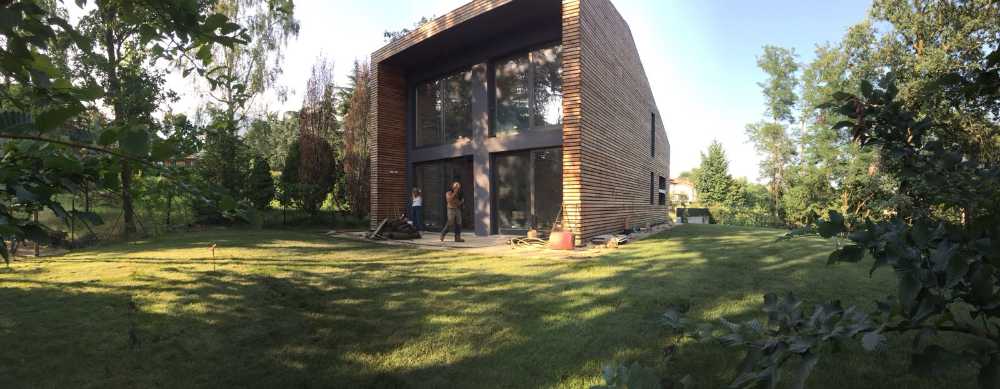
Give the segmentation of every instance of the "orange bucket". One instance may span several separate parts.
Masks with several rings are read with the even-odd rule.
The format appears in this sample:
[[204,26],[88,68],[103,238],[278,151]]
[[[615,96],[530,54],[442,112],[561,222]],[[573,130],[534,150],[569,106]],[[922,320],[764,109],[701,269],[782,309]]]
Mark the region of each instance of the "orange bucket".
[[549,241],[549,248],[556,250],[573,250],[575,241],[574,236],[571,232],[565,231],[555,231],[550,234]]

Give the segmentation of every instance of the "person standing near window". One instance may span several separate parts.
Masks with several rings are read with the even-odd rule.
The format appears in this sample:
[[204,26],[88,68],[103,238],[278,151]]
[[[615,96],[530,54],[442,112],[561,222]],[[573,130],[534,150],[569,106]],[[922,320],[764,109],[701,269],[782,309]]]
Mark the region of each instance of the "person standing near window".
[[419,231],[422,231],[424,227],[423,222],[422,191],[418,188],[414,187],[411,193],[412,198],[411,215],[411,219],[415,228]]
[[445,193],[445,197],[447,205],[447,222],[441,233],[441,241],[443,242],[450,227],[454,227],[455,242],[465,242],[461,237],[462,213],[461,209],[464,202],[461,192],[461,184],[455,180],[452,185],[450,190]]

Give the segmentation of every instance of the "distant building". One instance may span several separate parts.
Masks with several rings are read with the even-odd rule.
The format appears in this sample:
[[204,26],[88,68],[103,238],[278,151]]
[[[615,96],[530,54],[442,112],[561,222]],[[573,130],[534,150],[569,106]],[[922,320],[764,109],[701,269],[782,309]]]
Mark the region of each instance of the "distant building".
[[193,167],[198,160],[198,156],[192,155],[187,157],[181,158],[171,159],[163,161],[164,166],[179,167]]
[[697,194],[693,182],[686,178],[673,178],[669,187],[671,203],[674,207],[682,207],[690,203],[698,202]]

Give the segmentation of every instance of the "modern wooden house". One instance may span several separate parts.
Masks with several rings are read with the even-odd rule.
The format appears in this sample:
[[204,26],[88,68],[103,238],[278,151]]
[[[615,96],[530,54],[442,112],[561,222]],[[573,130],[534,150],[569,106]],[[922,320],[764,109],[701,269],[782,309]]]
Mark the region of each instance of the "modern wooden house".
[[408,212],[411,187],[423,188],[426,224],[439,229],[444,220],[444,192],[451,181],[460,181],[465,189],[464,227],[479,235],[521,233],[532,227],[547,230],[563,208],[564,226],[582,238],[668,221],[669,142],[627,23],[608,0],[474,0],[372,53],[373,87],[370,135],[372,162],[372,223]]

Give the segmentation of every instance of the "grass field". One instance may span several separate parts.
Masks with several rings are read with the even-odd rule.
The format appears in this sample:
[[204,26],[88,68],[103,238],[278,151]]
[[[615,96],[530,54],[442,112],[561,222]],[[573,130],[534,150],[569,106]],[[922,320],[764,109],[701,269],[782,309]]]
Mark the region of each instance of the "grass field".
[[[18,262],[0,273],[0,388],[132,387],[341,387],[432,387],[581,388],[600,383],[600,368],[609,361],[638,361],[665,373],[691,372],[699,387],[718,388],[731,379],[740,355],[714,344],[684,344],[677,359],[668,366],[661,360],[667,334],[657,318],[670,303],[691,302],[692,317],[713,321],[721,316],[745,318],[758,310],[764,292],[793,291],[808,302],[833,298],[870,308],[872,299],[892,293],[892,276],[887,270],[869,279],[866,265],[825,266],[832,242],[810,239],[775,242],[781,231],[712,226],[686,226],[593,258],[577,259],[531,256],[488,257],[455,251],[425,251],[333,240],[314,233],[271,231],[218,231],[170,235],[153,241],[103,247],[55,258]],[[944,381],[918,379],[905,375],[909,358],[895,354],[866,353],[852,343],[840,353],[824,357],[808,384],[814,388],[941,388]],[[972,387],[972,373],[961,369],[952,373],[961,387]],[[898,340],[892,347],[906,347],[906,340]],[[209,245],[218,244],[214,260]]]

